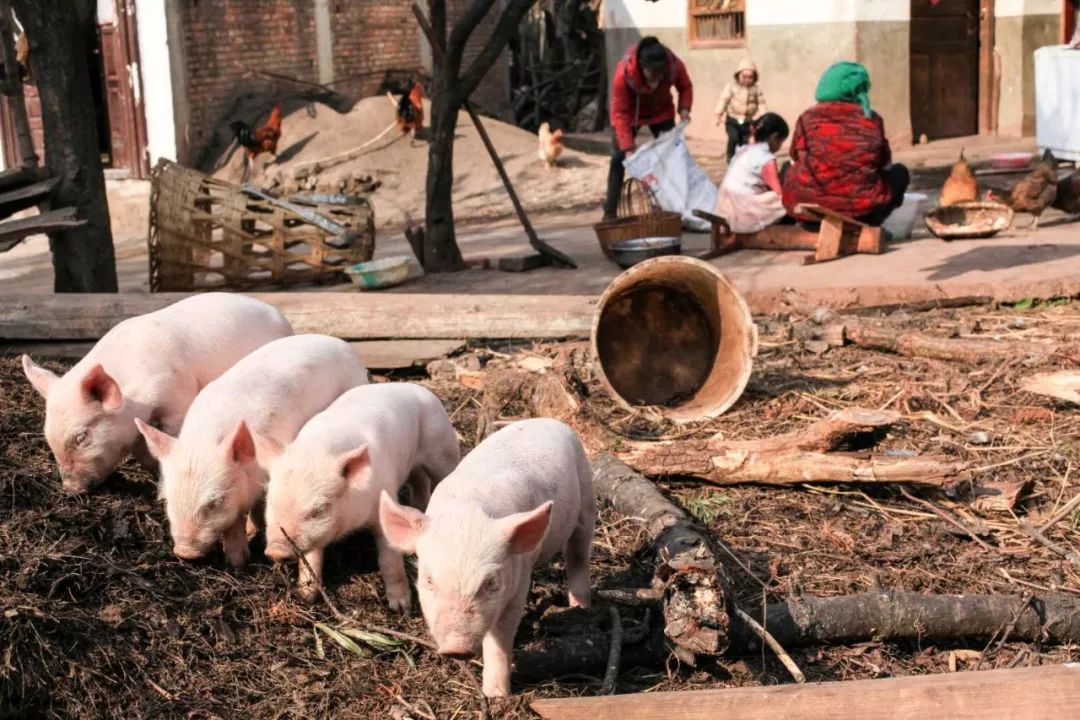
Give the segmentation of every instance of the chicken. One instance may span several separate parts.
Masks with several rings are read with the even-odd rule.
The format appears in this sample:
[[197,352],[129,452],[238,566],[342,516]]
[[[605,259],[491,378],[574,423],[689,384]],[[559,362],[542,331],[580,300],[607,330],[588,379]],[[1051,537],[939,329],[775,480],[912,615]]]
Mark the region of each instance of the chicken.
[[397,108],[397,124],[402,134],[413,133],[414,139],[423,126],[423,85],[419,82],[415,82],[410,92],[401,96]]
[[1040,215],[1055,202],[1057,191],[1057,162],[1050,150],[1046,150],[1035,168],[1031,173],[1014,185],[1008,197],[997,198],[992,193],[988,193],[988,199],[1000,201],[1012,208],[1016,212],[1028,213],[1034,217],[1032,228],[1037,229]]
[[272,155],[277,156],[277,143],[281,136],[282,112],[280,103],[273,105],[268,121],[260,128],[253,130],[248,123],[241,121],[233,121],[230,126],[238,143],[246,149],[249,158],[253,159],[260,154],[266,152]]
[[1057,187],[1057,195],[1052,207],[1060,210],[1067,214],[1074,215],[1080,215],[1080,170],[1078,170],[1058,182]]
[[30,64],[29,53],[28,39],[25,32],[21,32],[18,37],[16,47],[16,58],[19,76],[20,81],[27,84],[34,84],[33,72]]
[[539,144],[538,155],[546,164],[549,169],[554,167],[563,151],[562,137],[563,133],[561,129],[551,130],[549,123],[545,122],[539,127],[538,140]]
[[950,174],[942,188],[940,202],[941,207],[958,203],[977,200],[979,196],[978,184],[971,167],[965,159],[962,150],[959,159],[953,166]]

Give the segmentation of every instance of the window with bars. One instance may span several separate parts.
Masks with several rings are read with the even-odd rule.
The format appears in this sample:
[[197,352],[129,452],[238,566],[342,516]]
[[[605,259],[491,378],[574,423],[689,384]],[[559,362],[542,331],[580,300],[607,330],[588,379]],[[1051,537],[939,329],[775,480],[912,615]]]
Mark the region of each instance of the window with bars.
[[746,33],[745,10],[746,0],[688,0],[688,21],[691,47],[696,48],[723,47],[741,46],[745,44]]

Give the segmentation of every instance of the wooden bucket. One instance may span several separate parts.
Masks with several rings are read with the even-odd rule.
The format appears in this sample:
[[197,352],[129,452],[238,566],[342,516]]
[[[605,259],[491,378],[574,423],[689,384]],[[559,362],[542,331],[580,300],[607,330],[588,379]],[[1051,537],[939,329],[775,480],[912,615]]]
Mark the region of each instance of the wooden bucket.
[[612,281],[599,300],[591,335],[592,356],[603,386],[618,403],[628,409],[649,405],[671,420],[682,423],[710,419],[723,413],[739,399],[747,384],[757,352],[757,329],[745,300],[730,281],[709,263],[681,255],[650,259],[627,270]]

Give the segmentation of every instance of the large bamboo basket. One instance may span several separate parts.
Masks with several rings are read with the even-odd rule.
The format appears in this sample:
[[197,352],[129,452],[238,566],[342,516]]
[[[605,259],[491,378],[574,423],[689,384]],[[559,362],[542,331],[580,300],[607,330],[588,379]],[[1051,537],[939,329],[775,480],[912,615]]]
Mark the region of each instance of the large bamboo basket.
[[235,185],[220,181],[163,159],[151,171],[152,180],[149,235],[150,291],[185,291],[209,289],[239,289],[309,283],[340,275],[347,266],[372,259],[375,244],[374,211],[366,198],[281,198],[259,197]]

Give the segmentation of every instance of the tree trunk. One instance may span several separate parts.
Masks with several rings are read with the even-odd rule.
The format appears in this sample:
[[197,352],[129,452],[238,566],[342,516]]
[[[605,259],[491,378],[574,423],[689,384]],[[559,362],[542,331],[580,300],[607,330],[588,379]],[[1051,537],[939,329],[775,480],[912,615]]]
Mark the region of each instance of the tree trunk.
[[77,208],[77,217],[88,221],[84,227],[49,234],[55,275],[53,288],[57,292],[117,292],[117,280],[108,206],[96,128],[91,82],[88,66],[88,43],[92,41],[95,4],[89,0],[13,0],[13,7],[27,34],[31,60],[41,101],[46,163],[49,174],[61,179],[51,201],[54,207],[69,206]]
[[447,272],[463,268],[463,260],[456,241],[452,203],[454,140],[460,104],[454,94],[447,87],[447,79],[437,77],[431,107],[431,134],[426,189],[426,218],[423,253],[419,259],[426,272]]

